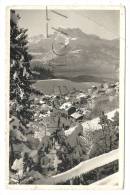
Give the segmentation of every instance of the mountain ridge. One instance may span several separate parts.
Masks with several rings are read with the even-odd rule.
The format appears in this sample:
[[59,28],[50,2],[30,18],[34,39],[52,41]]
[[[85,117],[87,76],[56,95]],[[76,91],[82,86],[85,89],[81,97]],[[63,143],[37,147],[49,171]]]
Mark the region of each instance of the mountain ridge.
[[[69,28],[67,29],[60,28],[59,31],[62,31],[67,34],[71,37],[69,44],[68,50],[66,55],[62,56],[57,56],[52,50],[52,45],[58,33],[56,32],[51,35],[47,40],[44,36],[44,35],[35,36],[33,40],[31,37],[32,42],[30,41],[29,45],[29,49],[30,53],[33,53],[32,67],[34,65],[38,66],[38,62],[39,60],[39,65],[51,64],[53,67],[54,75],[56,76],[60,75],[60,78],[62,75],[66,77],[69,74],[70,74],[72,78],[78,70],[84,70],[79,72],[78,76],[84,75],[84,73],[87,73],[87,75],[99,75],[103,76],[108,74],[116,77],[117,79],[119,76],[119,39],[109,40],[102,39],[96,35],[90,35],[86,34],[79,29],[78,28],[72,29]],[[72,71],[72,75],[68,72]]]

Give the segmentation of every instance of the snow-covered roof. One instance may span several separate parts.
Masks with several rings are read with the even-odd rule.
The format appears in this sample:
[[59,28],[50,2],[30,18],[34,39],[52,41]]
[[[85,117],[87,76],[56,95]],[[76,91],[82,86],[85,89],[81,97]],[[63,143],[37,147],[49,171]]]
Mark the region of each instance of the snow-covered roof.
[[85,98],[87,97],[87,95],[83,93],[81,93],[77,95],[76,98],[76,99]]
[[65,96],[65,100],[69,100],[69,97],[67,96]]
[[94,84],[92,87],[93,88],[97,88]]
[[76,119],[77,119],[83,116],[83,115],[77,112],[76,112],[72,114],[71,113],[71,117],[75,118]]
[[41,100],[38,102],[41,104],[45,104],[45,101]]
[[72,103],[71,102],[67,102],[63,104],[60,106],[60,109],[68,110],[71,106],[72,108]]

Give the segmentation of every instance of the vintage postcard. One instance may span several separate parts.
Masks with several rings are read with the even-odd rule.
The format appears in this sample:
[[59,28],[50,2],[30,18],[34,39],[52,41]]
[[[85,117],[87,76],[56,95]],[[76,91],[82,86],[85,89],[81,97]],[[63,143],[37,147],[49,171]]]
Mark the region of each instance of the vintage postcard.
[[124,94],[125,62],[124,58],[125,50],[125,11],[123,6],[45,6],[16,6],[7,8],[6,22],[7,22],[6,36],[7,70],[7,86],[9,90],[7,97],[7,177],[8,188],[53,189],[119,189],[123,187],[124,179]]

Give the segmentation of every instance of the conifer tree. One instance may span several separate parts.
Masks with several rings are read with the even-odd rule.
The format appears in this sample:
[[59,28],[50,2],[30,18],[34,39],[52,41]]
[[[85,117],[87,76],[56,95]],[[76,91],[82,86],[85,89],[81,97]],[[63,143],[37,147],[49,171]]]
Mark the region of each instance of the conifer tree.
[[30,111],[30,107],[31,99],[30,101],[31,85],[30,81],[31,75],[30,64],[31,56],[28,52],[28,48],[27,43],[28,45],[27,36],[27,29],[19,28],[18,23],[20,19],[19,15],[16,14],[15,10],[11,10],[10,17],[10,102],[13,102],[13,105],[15,105],[14,111],[11,106],[10,111],[10,115],[15,115],[20,121],[22,125],[21,126],[21,131],[23,126],[24,128],[32,118],[33,114],[31,110]]

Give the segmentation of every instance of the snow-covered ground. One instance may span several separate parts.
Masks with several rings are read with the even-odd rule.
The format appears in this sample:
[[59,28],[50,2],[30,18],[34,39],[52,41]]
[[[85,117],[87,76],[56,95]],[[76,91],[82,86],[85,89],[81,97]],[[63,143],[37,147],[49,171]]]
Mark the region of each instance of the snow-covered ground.
[[119,184],[119,172],[117,172],[100,180],[89,185],[92,187],[92,186],[97,188],[97,186],[100,190],[102,186],[102,188],[105,187],[106,189],[106,186],[111,188],[113,186],[118,186]]
[[[95,118],[91,120],[86,121],[82,123],[84,131],[90,130],[93,131],[101,129],[101,125],[97,123],[101,122],[100,121],[99,117]],[[108,119],[111,119],[114,115],[116,111],[119,111],[119,109],[116,109],[112,111],[107,113],[106,116],[107,114]],[[73,127],[65,131],[65,135],[68,136],[75,130],[76,126],[74,127]]]
[[92,159],[81,162],[80,164],[69,170],[65,172],[59,174],[52,177],[53,178],[55,183],[65,182],[66,181],[77,176],[79,176],[90,171],[109,163],[114,161],[118,159],[119,159],[119,149],[115,149],[117,150],[114,150],[108,153],[106,153],[97,157],[93,158]]

